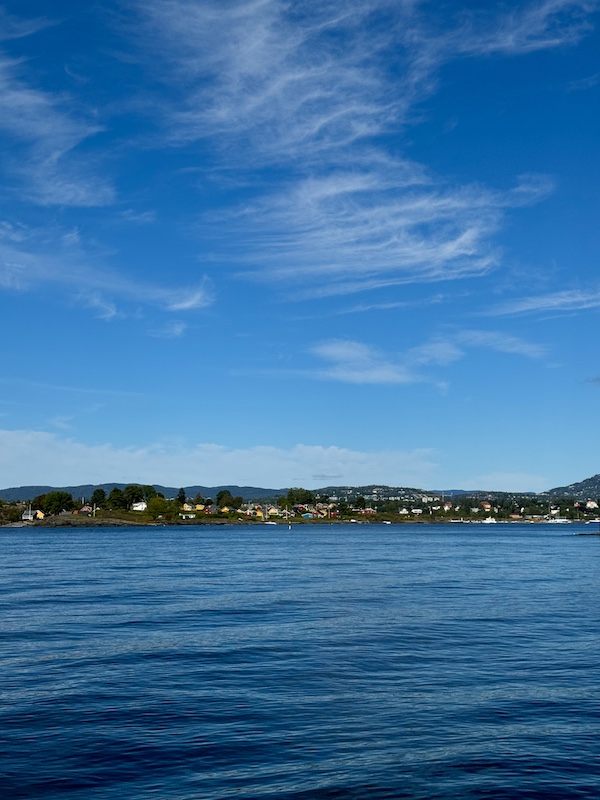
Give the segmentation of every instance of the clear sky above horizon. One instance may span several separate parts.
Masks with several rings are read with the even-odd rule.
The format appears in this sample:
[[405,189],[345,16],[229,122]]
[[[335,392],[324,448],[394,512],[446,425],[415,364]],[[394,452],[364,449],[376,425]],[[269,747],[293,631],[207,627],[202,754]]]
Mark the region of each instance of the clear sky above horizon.
[[32,484],[66,485],[114,481],[190,485],[322,486],[379,483],[416,487],[541,491],[598,473],[600,377],[598,346],[600,211],[600,6],[595,1],[458,2],[303,0],[105,0],[101,3],[18,1],[0,3],[0,314],[3,348],[0,382],[0,488]]

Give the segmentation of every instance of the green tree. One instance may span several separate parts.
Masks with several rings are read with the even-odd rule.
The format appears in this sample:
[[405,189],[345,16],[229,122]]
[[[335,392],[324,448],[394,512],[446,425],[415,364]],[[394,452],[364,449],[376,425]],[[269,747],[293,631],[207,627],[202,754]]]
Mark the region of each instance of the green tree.
[[346,500],[340,500],[337,505],[338,513],[340,517],[348,516],[351,510],[349,504]]
[[293,487],[288,490],[287,499],[290,506],[310,504],[314,502],[314,494],[308,490],[298,487]]
[[116,487],[111,490],[108,496],[107,500],[108,504],[111,509],[127,509],[127,503],[123,492],[120,488]]
[[91,505],[94,506],[101,507],[106,501],[106,493],[104,489],[100,488],[94,490],[91,497]]
[[185,488],[180,488],[177,495],[177,500],[182,506],[186,501],[186,493],[184,489]]
[[166,516],[170,508],[169,503],[165,498],[156,496],[148,499],[147,511],[154,519],[161,517]]
[[200,505],[204,503],[204,499],[200,493],[196,493],[196,494],[193,499],[193,504],[196,505]]
[[144,495],[143,488],[138,485],[127,485],[123,491],[123,495],[126,507],[127,508],[131,508],[133,504],[139,502],[143,499]]
[[222,490],[217,493],[216,499],[216,503],[219,508],[222,508],[226,506],[230,507],[234,505],[234,498],[229,490]]
[[38,508],[48,515],[55,515],[64,510],[69,511],[73,509],[75,505],[71,494],[63,491],[55,491],[36,497],[33,502],[33,506]]
[[147,502],[158,494],[156,490],[153,486],[149,485],[145,485],[141,487],[142,489],[143,499]]
[[14,522],[21,520],[21,515],[25,509],[23,505],[14,503],[9,503],[1,499],[0,500],[0,524]]

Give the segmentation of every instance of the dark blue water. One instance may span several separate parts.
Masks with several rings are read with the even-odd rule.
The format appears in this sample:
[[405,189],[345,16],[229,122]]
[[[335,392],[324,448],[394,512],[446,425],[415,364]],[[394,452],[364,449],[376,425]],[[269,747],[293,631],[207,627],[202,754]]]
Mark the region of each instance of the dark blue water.
[[350,798],[596,798],[600,796],[600,538],[574,536],[575,526],[454,525],[430,526],[347,525],[296,528],[290,533],[285,526],[58,530],[4,529],[0,533],[1,570],[0,613],[0,798],[214,800],[226,798]]

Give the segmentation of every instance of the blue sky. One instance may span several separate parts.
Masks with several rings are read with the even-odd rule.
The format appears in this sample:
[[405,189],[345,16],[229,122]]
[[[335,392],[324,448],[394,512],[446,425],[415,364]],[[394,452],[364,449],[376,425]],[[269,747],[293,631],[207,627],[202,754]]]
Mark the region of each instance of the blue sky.
[[269,486],[385,483],[421,487],[541,491],[598,473],[600,374],[597,340],[600,303],[599,4],[591,1],[461,2],[302,0],[118,0],[84,3],[21,0],[0,4],[0,313],[3,346],[0,376],[0,486],[124,481],[177,485],[234,483]]

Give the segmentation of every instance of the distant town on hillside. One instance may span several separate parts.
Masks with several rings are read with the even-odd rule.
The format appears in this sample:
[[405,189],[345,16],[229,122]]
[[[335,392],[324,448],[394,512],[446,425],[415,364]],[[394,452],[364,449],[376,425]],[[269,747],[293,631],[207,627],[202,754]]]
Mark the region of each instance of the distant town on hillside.
[[317,521],[371,521],[394,522],[475,521],[496,522],[505,521],[596,521],[600,512],[600,475],[578,483],[556,488],[542,494],[455,490],[429,491],[414,488],[371,485],[353,487],[333,486],[312,490],[296,487],[282,489],[230,486],[213,487],[189,486],[180,488],[138,484],[108,484],[65,487],[33,486],[0,490],[0,524],[84,524],[86,519],[109,524],[147,524],[157,521],[194,524],[208,521],[263,522],[294,519],[302,522]]

